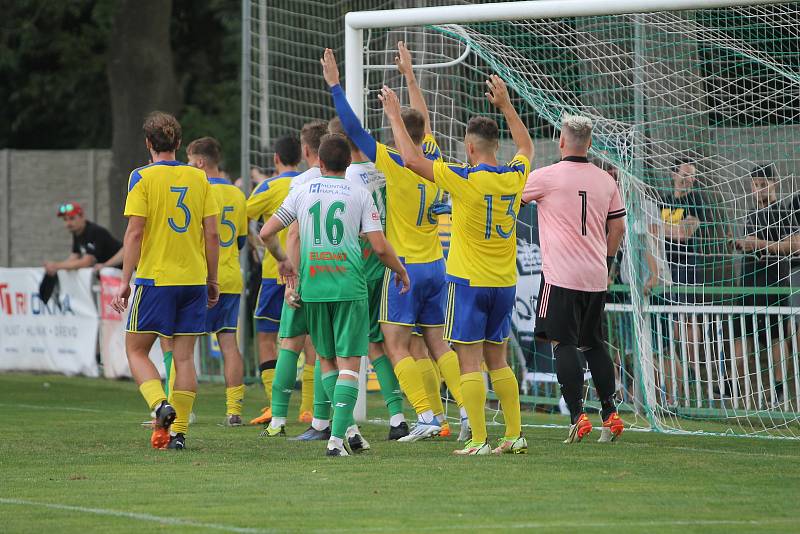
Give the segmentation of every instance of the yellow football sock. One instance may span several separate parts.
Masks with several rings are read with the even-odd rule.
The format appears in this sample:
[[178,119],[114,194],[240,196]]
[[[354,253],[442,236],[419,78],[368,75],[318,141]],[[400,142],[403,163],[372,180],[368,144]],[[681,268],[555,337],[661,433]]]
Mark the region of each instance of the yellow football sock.
[[433,362],[430,358],[423,358],[415,361],[421,373],[425,390],[434,415],[438,416],[443,415],[444,411],[440,393],[440,383],[437,376]]
[[139,387],[139,389],[146,402],[150,408],[152,410],[156,409],[162,401],[166,400],[167,398],[160,379],[154,379],[143,382]]
[[261,371],[261,378],[264,388],[266,397],[269,405],[271,402],[271,398],[272,386],[275,373],[275,369],[274,367],[270,369],[265,369]]
[[463,398],[461,390],[461,379],[460,368],[458,358],[455,352],[451,350],[440,357],[437,362],[437,366],[441,374],[448,389],[459,408],[463,406]]
[[242,406],[245,389],[245,385],[238,385],[240,386],[228,387],[226,389],[226,410],[228,415],[241,415],[242,411]]
[[174,388],[176,377],[176,373],[175,364],[173,359],[171,359],[171,367],[169,375],[169,387],[168,391],[170,392],[169,396],[169,400],[170,404],[172,404]]
[[173,402],[172,403],[176,412],[176,416],[171,428],[171,432],[187,434],[189,425],[189,417],[192,411],[193,404],[197,393],[190,391],[172,391]]
[[517,379],[510,367],[503,367],[503,368],[491,371],[489,373],[493,388],[497,397],[500,402],[504,417],[506,426],[505,437],[512,438],[516,438],[520,436],[521,432],[521,422],[519,392]]
[[300,413],[313,411],[314,397],[314,364],[305,364],[302,374],[302,383],[301,398]]
[[394,369],[402,390],[406,395],[410,404],[413,406],[417,414],[421,414],[432,409],[428,398],[420,371],[413,357],[407,356],[397,363]]
[[461,391],[463,396],[464,408],[466,409],[472,431],[472,441],[478,443],[484,443],[487,439],[487,434],[485,416],[486,390],[484,383],[483,374],[480,372],[472,372],[461,375]]

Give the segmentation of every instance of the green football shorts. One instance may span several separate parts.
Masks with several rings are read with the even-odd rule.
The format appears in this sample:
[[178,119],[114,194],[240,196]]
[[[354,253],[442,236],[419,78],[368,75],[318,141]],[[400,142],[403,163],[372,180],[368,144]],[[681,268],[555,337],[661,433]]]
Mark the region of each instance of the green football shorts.
[[333,302],[305,302],[303,307],[312,342],[319,356],[328,359],[339,357],[366,356],[368,352],[369,318],[369,309],[367,299],[360,300]]

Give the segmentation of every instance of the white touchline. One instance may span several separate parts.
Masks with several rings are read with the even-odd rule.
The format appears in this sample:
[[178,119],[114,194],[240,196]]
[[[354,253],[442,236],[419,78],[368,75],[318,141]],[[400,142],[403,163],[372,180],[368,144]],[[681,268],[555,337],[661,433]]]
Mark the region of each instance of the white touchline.
[[154,522],[169,525],[175,525],[211,529],[229,532],[263,534],[276,531],[254,528],[238,527],[230,525],[198,522],[176,518],[159,516],[150,514],[120,511],[118,510],[67,505],[8,498],[0,498],[0,504],[38,507],[98,515],[132,519],[141,521]]

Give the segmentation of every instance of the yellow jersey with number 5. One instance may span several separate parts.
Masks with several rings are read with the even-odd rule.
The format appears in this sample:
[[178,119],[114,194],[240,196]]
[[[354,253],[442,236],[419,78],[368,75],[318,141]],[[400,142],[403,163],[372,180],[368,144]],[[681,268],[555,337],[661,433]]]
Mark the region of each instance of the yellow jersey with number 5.
[[209,177],[208,181],[215,196],[220,212],[218,216],[218,229],[220,245],[220,250],[218,268],[218,280],[221,294],[241,294],[243,287],[243,281],[241,269],[239,252],[245,245],[248,232],[248,223],[246,209],[246,198],[242,191],[225,178]]
[[516,222],[521,200],[521,194],[530,169],[530,163],[526,157],[518,154],[512,161],[505,165],[492,166],[484,164],[473,166],[449,164],[440,159],[434,163],[434,177],[437,184],[448,191],[452,199],[452,225],[450,247],[447,262],[447,280],[460,284],[481,287],[506,287],[515,285],[517,276],[516,259]]
[[210,185],[203,171],[177,161],[160,161],[134,170],[129,177],[128,190],[124,213],[125,217],[138,216],[146,219],[140,259],[136,271],[136,284],[162,286],[206,285],[207,272],[203,226],[203,218],[218,215],[219,210]]

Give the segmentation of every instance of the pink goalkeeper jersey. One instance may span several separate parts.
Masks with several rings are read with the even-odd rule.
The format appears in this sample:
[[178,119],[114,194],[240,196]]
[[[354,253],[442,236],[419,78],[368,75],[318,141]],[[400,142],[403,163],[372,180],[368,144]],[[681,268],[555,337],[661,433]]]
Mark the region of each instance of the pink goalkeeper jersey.
[[522,194],[522,202],[537,201],[539,236],[542,253],[544,278],[547,283],[564,288],[590,292],[605,291],[607,287],[607,250],[606,221],[626,215],[616,183],[610,175],[584,158],[568,157],[557,163],[531,172]]

